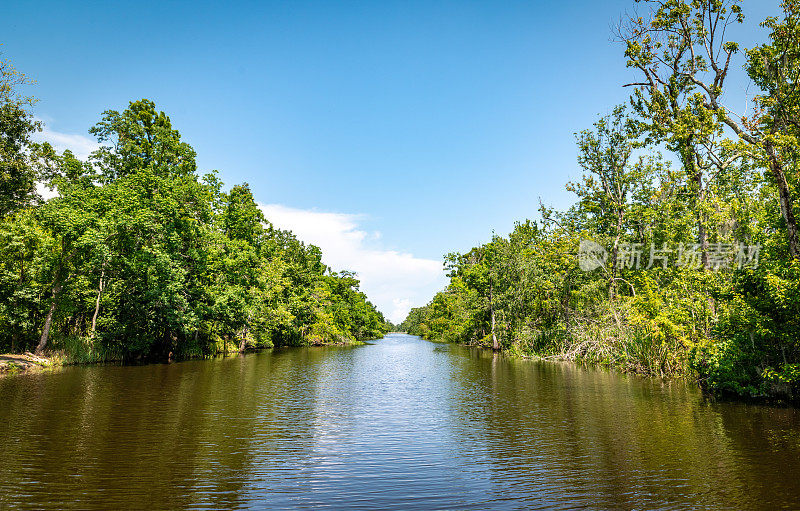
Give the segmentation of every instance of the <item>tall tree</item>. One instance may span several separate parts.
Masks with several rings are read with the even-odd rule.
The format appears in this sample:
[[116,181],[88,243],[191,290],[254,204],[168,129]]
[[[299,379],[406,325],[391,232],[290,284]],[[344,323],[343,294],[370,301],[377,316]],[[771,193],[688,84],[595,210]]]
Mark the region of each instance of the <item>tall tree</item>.
[[596,221],[593,231],[611,237],[611,269],[609,277],[609,296],[613,297],[617,282],[619,245],[626,231],[626,223],[631,211],[630,199],[635,192],[647,184],[649,169],[644,156],[633,158],[633,152],[636,146],[637,132],[627,118],[625,107],[617,106],[611,115],[602,118],[594,124],[594,130],[584,130],[578,135],[579,163],[585,172],[580,183],[567,183],[567,189],[576,193],[580,199],[582,208]]
[[41,128],[39,122],[34,119],[31,108],[35,102],[34,98],[20,93],[19,88],[31,82],[26,76],[14,68],[10,61],[0,58],[0,218],[31,203],[35,198],[36,176],[25,152],[31,141],[30,136]]
[[104,146],[93,154],[93,159],[102,171],[105,179],[111,181],[148,168],[161,176],[189,175],[196,171],[195,150],[188,144],[181,141],[180,133],[172,127],[171,119],[162,111],[158,111],[151,100],[143,99],[130,103],[127,109],[122,112],[111,110],[104,112],[101,121],[89,130]]
[[771,17],[761,24],[770,30],[769,42],[755,47],[747,51],[747,71],[750,77],[764,92],[755,98],[756,109],[751,119],[743,118],[737,120],[724,110],[722,114],[725,121],[746,142],[756,150],[756,155],[763,155],[777,189],[781,213],[785,221],[789,252],[792,257],[800,260],[800,235],[794,203],[797,183],[791,184],[789,170],[797,167],[800,150],[800,4],[795,0],[787,0],[782,3],[784,18]]
[[619,33],[625,42],[628,65],[639,70],[645,80],[628,85],[637,86],[634,103],[658,141],[666,141],[680,156],[688,175],[692,178],[697,199],[699,242],[705,237],[702,170],[714,166],[719,171],[725,167],[719,146],[731,148],[731,142],[714,143],[723,134],[721,128],[726,126],[739,137],[739,152],[764,163],[776,185],[780,210],[784,220],[789,256],[800,259],[800,243],[792,188],[787,177],[799,144],[791,129],[797,121],[798,37],[798,3],[794,0],[783,2],[784,19],[770,18],[762,24],[771,30],[770,42],[749,50],[746,68],[751,78],[765,93],[755,98],[753,115],[737,114],[723,103],[732,58],[739,50],[739,44],[727,39],[732,25],[742,23],[744,18],[739,0],[636,0],[653,6],[646,17],[631,17]]
[[733,56],[738,50],[738,44],[724,39],[731,25],[744,21],[738,0],[635,0],[651,8],[645,16],[631,16],[619,27],[618,35],[626,46],[627,66],[639,70],[642,81],[625,85],[636,87],[632,101],[650,143],[664,143],[676,153],[687,175],[693,200],[692,208],[696,216],[697,241],[702,251],[702,262],[705,269],[709,269],[708,212],[704,199],[710,178],[704,174],[710,166],[709,162],[719,150],[717,139],[723,135],[723,122],[719,115],[718,101],[723,92]]

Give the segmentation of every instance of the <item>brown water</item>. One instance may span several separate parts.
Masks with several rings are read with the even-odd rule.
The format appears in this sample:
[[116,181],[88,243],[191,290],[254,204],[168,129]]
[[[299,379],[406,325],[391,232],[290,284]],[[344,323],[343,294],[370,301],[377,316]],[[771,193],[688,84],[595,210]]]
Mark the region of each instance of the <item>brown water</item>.
[[97,366],[65,369],[61,372],[0,378],[0,508],[157,508],[510,509],[554,508],[623,509],[800,509],[800,414],[797,409],[708,402],[694,389],[682,383],[669,384],[567,365],[506,359],[486,352],[424,342],[415,337],[397,334],[363,347],[291,349],[233,358],[133,367]]

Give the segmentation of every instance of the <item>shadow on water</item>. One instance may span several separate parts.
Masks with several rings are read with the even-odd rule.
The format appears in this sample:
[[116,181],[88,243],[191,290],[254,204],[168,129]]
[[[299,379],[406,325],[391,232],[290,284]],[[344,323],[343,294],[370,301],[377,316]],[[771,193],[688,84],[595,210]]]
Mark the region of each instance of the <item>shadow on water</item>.
[[0,379],[0,508],[181,508],[210,509],[251,507],[365,509],[649,508],[768,509],[800,507],[800,415],[796,409],[705,401],[697,390],[680,382],[667,383],[563,364],[509,359],[486,351],[426,342],[411,336],[395,334],[366,346],[286,349],[240,357],[137,367],[84,367]]

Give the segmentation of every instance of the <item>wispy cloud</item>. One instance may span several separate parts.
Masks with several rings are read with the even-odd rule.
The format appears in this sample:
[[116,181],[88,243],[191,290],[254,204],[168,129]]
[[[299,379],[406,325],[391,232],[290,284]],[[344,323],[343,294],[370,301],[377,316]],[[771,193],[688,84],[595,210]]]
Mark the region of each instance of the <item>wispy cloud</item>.
[[61,151],[69,149],[74,155],[80,159],[87,159],[90,153],[99,148],[100,144],[88,136],[60,132],[52,129],[43,120],[43,131],[34,134],[33,139],[37,142],[49,142],[56,150]]
[[422,305],[447,284],[440,261],[416,257],[412,254],[384,249],[377,245],[381,233],[369,233],[359,227],[364,218],[360,215],[297,209],[277,204],[260,205],[266,217],[276,226],[293,231],[300,240],[319,246],[322,250],[324,262],[336,271],[349,270],[357,273],[361,281],[361,288],[375,305],[395,324],[403,319],[411,308]]
[[[34,133],[32,137],[33,141],[41,143],[48,142],[59,152],[70,150],[78,159],[86,160],[91,153],[100,147],[100,144],[89,137],[77,134],[62,133],[49,128],[45,119],[37,118],[42,123],[43,127],[42,131]],[[37,183],[37,192],[46,200],[54,197],[58,195],[54,190],[50,190],[42,183]]]

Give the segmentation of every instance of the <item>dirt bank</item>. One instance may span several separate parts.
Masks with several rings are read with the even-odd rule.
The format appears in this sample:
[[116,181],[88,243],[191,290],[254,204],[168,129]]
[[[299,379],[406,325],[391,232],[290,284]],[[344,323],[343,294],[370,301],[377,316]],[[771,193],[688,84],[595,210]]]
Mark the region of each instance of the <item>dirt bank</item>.
[[0,374],[7,373],[13,373],[39,370],[53,366],[53,361],[50,359],[36,356],[30,353],[24,354],[0,354]]

